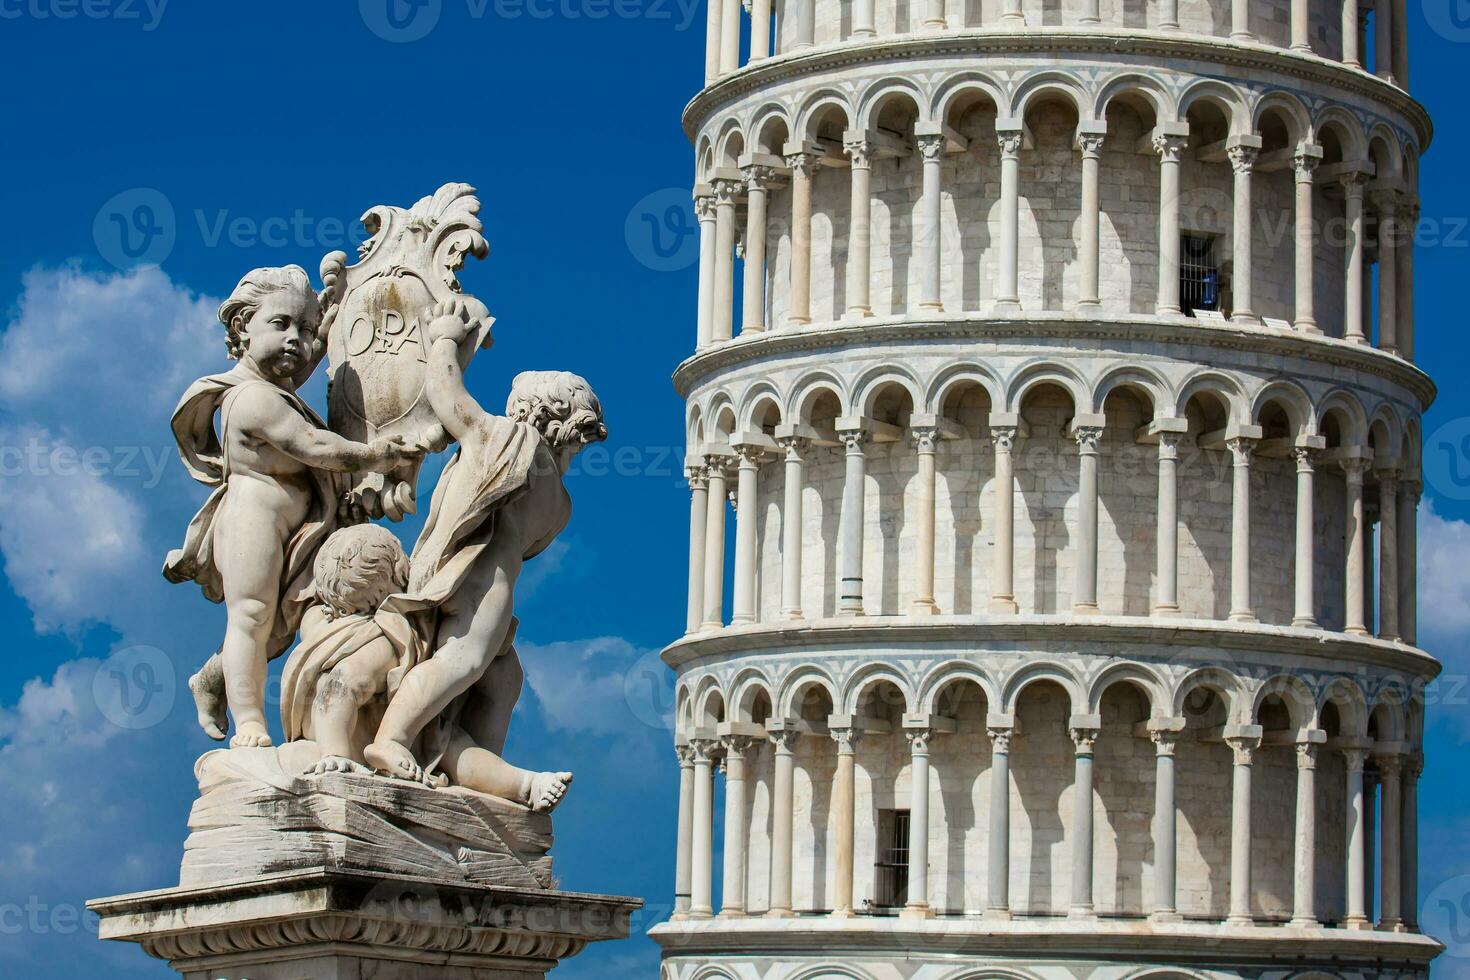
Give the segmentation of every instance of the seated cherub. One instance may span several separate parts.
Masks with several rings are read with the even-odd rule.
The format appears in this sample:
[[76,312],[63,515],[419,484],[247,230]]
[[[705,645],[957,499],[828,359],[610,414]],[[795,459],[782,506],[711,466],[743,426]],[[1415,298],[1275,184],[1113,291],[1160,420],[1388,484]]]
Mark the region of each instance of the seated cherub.
[[396,536],[381,525],[365,524],[337,530],[323,543],[314,561],[314,579],[317,602],[303,616],[300,645],[292,652],[283,671],[281,713],[286,740],[313,739],[324,755],[308,772],[370,772],[364,764],[363,748],[370,742],[386,704],[406,672],[423,657],[423,645],[403,615],[379,609],[385,597],[407,587],[410,564]]

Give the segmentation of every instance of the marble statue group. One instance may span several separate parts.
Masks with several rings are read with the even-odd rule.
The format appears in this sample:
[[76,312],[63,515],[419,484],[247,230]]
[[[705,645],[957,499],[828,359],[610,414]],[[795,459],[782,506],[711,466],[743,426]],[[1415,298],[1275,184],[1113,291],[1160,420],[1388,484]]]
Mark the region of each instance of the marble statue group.
[[[515,648],[515,588],[524,563],[544,550],[567,524],[572,506],[562,480],[577,451],[606,437],[600,404],[585,380],[568,372],[524,372],[515,378],[503,416],[486,411],[467,390],[464,373],[476,351],[489,346],[492,320],[482,303],[463,293],[457,275],[466,257],[486,255],[474,190],[450,183],[408,209],[379,205],[362,217],[369,234],[352,266],[340,251],[322,260],[320,292],[297,265],[248,272],[219,310],[233,369],[197,380],[185,393],[173,417],[173,431],[188,472],[213,490],[163,569],[170,582],[194,582],[227,612],[224,640],[190,682],[204,731],[237,750],[290,751],[294,776],[373,775],[438,787],[456,786],[546,812],[562,800],[572,774],[523,770],[502,759],[510,717],[524,679]],[[457,444],[434,489],[426,524],[409,554],[379,519],[395,521],[416,511],[416,481],[423,458]],[[280,720],[287,746],[272,747],[264,704],[268,661],[283,654]],[[328,419],[324,422],[297,393],[324,357],[329,361]]]

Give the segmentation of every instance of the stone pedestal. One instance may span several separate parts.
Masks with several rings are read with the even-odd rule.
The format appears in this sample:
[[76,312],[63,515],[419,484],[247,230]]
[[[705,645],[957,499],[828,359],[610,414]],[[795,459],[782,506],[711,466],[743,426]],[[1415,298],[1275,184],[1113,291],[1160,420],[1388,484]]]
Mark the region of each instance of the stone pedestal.
[[627,937],[631,912],[642,904],[634,899],[318,868],[273,875],[233,884],[165,889],[91,901],[88,906],[100,916],[99,938],[135,942],[190,980],[529,980],[543,977],[557,962],[580,952],[589,942]]

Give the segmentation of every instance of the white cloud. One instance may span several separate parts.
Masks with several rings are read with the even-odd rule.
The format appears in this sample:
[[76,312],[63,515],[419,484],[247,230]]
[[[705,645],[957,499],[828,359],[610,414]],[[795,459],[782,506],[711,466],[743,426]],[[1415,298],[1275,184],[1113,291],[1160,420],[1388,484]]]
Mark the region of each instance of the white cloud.
[[555,731],[601,734],[626,734],[641,721],[653,727],[657,724],[657,714],[645,710],[636,689],[630,698],[629,677],[654,652],[642,650],[619,637],[600,637],[584,640],[541,644],[517,643],[518,652],[526,673],[527,682],[538,702],[547,727]]
[[1418,584],[1417,613],[1420,633],[1449,637],[1470,627],[1470,575],[1465,574],[1470,565],[1470,523],[1445,518],[1436,513],[1432,501],[1426,499],[1420,510],[1418,522]]

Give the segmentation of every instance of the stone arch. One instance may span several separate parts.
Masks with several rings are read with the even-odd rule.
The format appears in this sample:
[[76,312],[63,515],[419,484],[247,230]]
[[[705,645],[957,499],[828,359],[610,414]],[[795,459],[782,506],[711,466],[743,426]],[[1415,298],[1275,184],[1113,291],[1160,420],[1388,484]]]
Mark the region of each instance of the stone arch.
[[999,379],[989,367],[976,363],[961,363],[948,366],[938,373],[930,382],[923,402],[926,411],[941,412],[947,398],[957,386],[975,384],[986,390],[992,405],[1001,405],[1003,387]]
[[691,400],[686,415],[686,454],[696,454],[704,442],[704,418],[699,405]]
[[1275,115],[1284,121],[1288,135],[1289,144],[1294,147],[1311,142],[1312,130],[1310,113],[1300,99],[1293,94],[1283,91],[1275,91],[1267,93],[1258,100],[1252,109],[1250,131],[1259,134],[1263,123],[1268,115]]
[[933,96],[929,118],[942,122],[947,121],[950,112],[957,100],[966,95],[976,94],[985,97],[996,107],[998,114],[1008,102],[1003,93],[1002,86],[989,74],[977,71],[967,71],[956,74],[940,85]]
[[719,392],[714,396],[705,412],[705,433],[706,441],[711,443],[728,440],[738,427],[738,417],[734,400],[725,392]]
[[951,684],[968,681],[977,685],[985,696],[987,705],[998,706],[1000,701],[994,680],[978,665],[970,661],[953,660],[942,663],[930,670],[920,682],[916,711],[926,714],[936,714],[940,695]]
[[1173,715],[1179,717],[1185,715],[1185,699],[1195,690],[1203,689],[1212,691],[1225,702],[1227,720],[1238,721],[1240,705],[1243,699],[1239,681],[1225,669],[1218,667],[1202,667],[1189,672],[1177,684],[1171,698]]
[[688,685],[681,680],[676,687],[675,726],[677,734],[687,737],[693,732],[693,722],[694,714],[693,709],[694,699]]
[[916,700],[911,680],[886,663],[869,663],[858,669],[844,683],[841,694],[841,709],[839,713],[856,714],[864,695],[876,685],[885,682],[893,685],[904,698],[905,712],[912,711]]
[[910,102],[919,121],[926,121],[930,103],[919,87],[910,80],[901,77],[887,76],[868,85],[857,99],[856,129],[875,129],[883,109],[892,101],[900,99]]
[[747,667],[738,673],[729,686],[730,694],[727,712],[728,720],[746,722],[757,721],[752,715],[752,710],[759,696],[764,694],[773,712],[776,702],[774,687],[765,671],[757,667]]
[[822,89],[810,95],[803,103],[797,114],[793,137],[797,139],[808,140],[819,135],[813,127],[819,123],[834,109],[840,112],[843,118],[842,130],[851,129],[854,116],[848,98],[844,93],[833,89]]
[[834,964],[812,966],[791,975],[788,980],[873,980],[872,974],[868,972],[846,964],[841,965]]
[[802,378],[792,389],[783,418],[798,423],[809,423],[811,410],[817,399],[823,394],[830,394],[837,400],[840,415],[849,411],[850,402],[845,385],[836,375],[826,372],[816,372]]
[[1259,723],[1261,709],[1268,697],[1279,696],[1287,708],[1293,728],[1300,730],[1318,727],[1317,699],[1306,683],[1300,677],[1289,674],[1277,674],[1265,680],[1254,692],[1250,712],[1251,723]]
[[[749,130],[752,135],[750,151],[770,154],[779,157],[784,155],[784,143],[790,140],[792,131],[790,116],[785,107],[778,104],[768,104],[757,110],[753,117]],[[777,132],[784,132],[784,138],[776,142]]]
[[1040,980],[1040,975],[1031,971],[1014,968],[1001,968],[990,966],[979,969],[969,966],[958,967],[953,973],[941,976],[940,980]]
[[1172,408],[1172,392],[1168,383],[1163,377],[1151,369],[1143,366],[1126,365],[1109,369],[1093,386],[1089,411],[1100,414],[1108,396],[1116,390],[1124,388],[1137,388],[1145,393],[1154,416],[1158,417]]
[[700,680],[694,698],[693,720],[696,728],[711,728],[728,717],[726,696],[718,680],[712,676],[706,676]]
[[924,395],[921,384],[909,369],[901,365],[894,363],[871,368],[861,376],[853,386],[852,406],[859,415],[871,415],[874,399],[888,385],[899,385],[908,391],[913,405],[913,411],[921,411]]
[[1395,742],[1404,740],[1406,729],[1406,712],[1405,707],[1409,699],[1399,680],[1395,678],[1390,678],[1382,684],[1374,694],[1368,713],[1368,725],[1377,727],[1377,732],[1374,737],[1376,742]]
[[1091,103],[1079,80],[1064,71],[1053,69],[1044,69],[1026,77],[1017,86],[1012,96],[1007,114],[1015,119],[1024,120],[1028,109],[1037,98],[1057,97],[1070,105],[1079,119],[1084,118]]
[[793,671],[781,684],[778,696],[778,714],[784,718],[798,717],[800,713],[799,696],[803,696],[812,688],[820,689],[827,697],[835,712],[840,702],[836,683],[825,669],[814,665],[810,665]]
[[1375,176],[1378,180],[1396,180],[1402,176],[1403,170],[1402,150],[1399,135],[1385,123],[1377,122],[1370,127],[1367,136],[1367,154],[1374,164]]
[[1418,473],[1422,465],[1422,449],[1421,426],[1419,417],[1415,416],[1406,420],[1403,427],[1403,435],[1401,455],[1404,460],[1407,471],[1412,474]]
[[1238,381],[1227,373],[1206,369],[1192,373],[1179,388],[1175,401],[1175,415],[1183,418],[1190,400],[1199,394],[1212,395],[1222,401],[1231,420],[1243,421],[1247,418],[1248,412],[1245,395]]
[[1251,402],[1250,417],[1253,423],[1260,424],[1264,410],[1271,404],[1279,404],[1287,416],[1294,435],[1298,437],[1315,433],[1317,425],[1310,398],[1295,381],[1279,378],[1269,381],[1256,392]]
[[1082,407],[1088,404],[1089,397],[1087,385],[1078,372],[1069,365],[1060,362],[1033,360],[1022,365],[1015,370],[1007,382],[1003,401],[1006,411],[1017,412],[1027,392],[1039,385],[1048,383],[1056,385],[1066,391],[1072,399],[1074,411],[1080,411]]
[[731,168],[738,166],[739,158],[745,151],[745,134],[737,120],[731,119],[724,124],[716,141],[716,166]]
[[1350,678],[1338,676],[1324,686],[1316,706],[1316,716],[1320,721],[1328,704],[1335,704],[1342,735],[1361,738],[1366,735],[1368,712],[1367,698],[1362,688]]
[[696,151],[696,183],[706,183],[710,180],[714,166],[714,149],[713,142],[707,134],[700,136]]
[[732,980],[731,974],[724,968],[718,965],[706,965],[697,970],[690,978],[690,980]]
[[1341,148],[1343,160],[1348,162],[1363,161],[1368,158],[1366,133],[1359,118],[1343,106],[1333,105],[1327,107],[1317,114],[1313,127],[1314,137],[1320,144],[1326,134],[1331,133]]
[[1156,121],[1178,113],[1177,105],[1171,102],[1163,87],[1154,78],[1141,74],[1127,72],[1112,77],[1099,89],[1093,102],[1092,118],[1105,119],[1107,111],[1114,100],[1120,97],[1134,96],[1145,101],[1152,107]]
[[1208,975],[1197,971],[1187,970],[1176,968],[1165,968],[1145,967],[1125,976],[1122,980],[1212,980]]
[[1108,688],[1119,683],[1133,684],[1143,692],[1149,703],[1151,717],[1159,717],[1169,701],[1165,682],[1154,671],[1144,664],[1133,662],[1118,662],[1105,667],[1089,682],[1084,705],[1086,713],[1095,714],[1100,713],[1103,696]]
[[1013,714],[1020,696],[1026,687],[1038,682],[1051,682],[1061,687],[1068,697],[1069,711],[1077,714],[1077,708],[1085,702],[1081,685],[1074,673],[1064,665],[1053,661],[1040,660],[1026,663],[1006,678],[1001,691],[1001,711]]
[[1396,455],[1402,443],[1403,435],[1402,425],[1397,411],[1391,403],[1383,402],[1376,406],[1368,426],[1369,442],[1376,457]]
[[1316,412],[1319,432],[1325,435],[1327,431],[1327,421],[1332,418],[1338,424],[1341,446],[1367,446],[1368,423],[1366,412],[1356,396],[1345,389],[1335,388],[1326,393],[1317,403]]
[[737,415],[741,429],[758,431],[762,430],[761,417],[764,410],[773,409],[779,421],[785,421],[785,413],[782,408],[783,400],[775,386],[769,382],[763,381],[751,386],[742,396]]
[[1211,103],[1221,110],[1227,121],[1230,135],[1240,135],[1249,131],[1252,124],[1251,114],[1241,93],[1230,84],[1214,79],[1205,78],[1196,80],[1181,93],[1177,106],[1177,119],[1185,122],[1189,111],[1194,105]]

